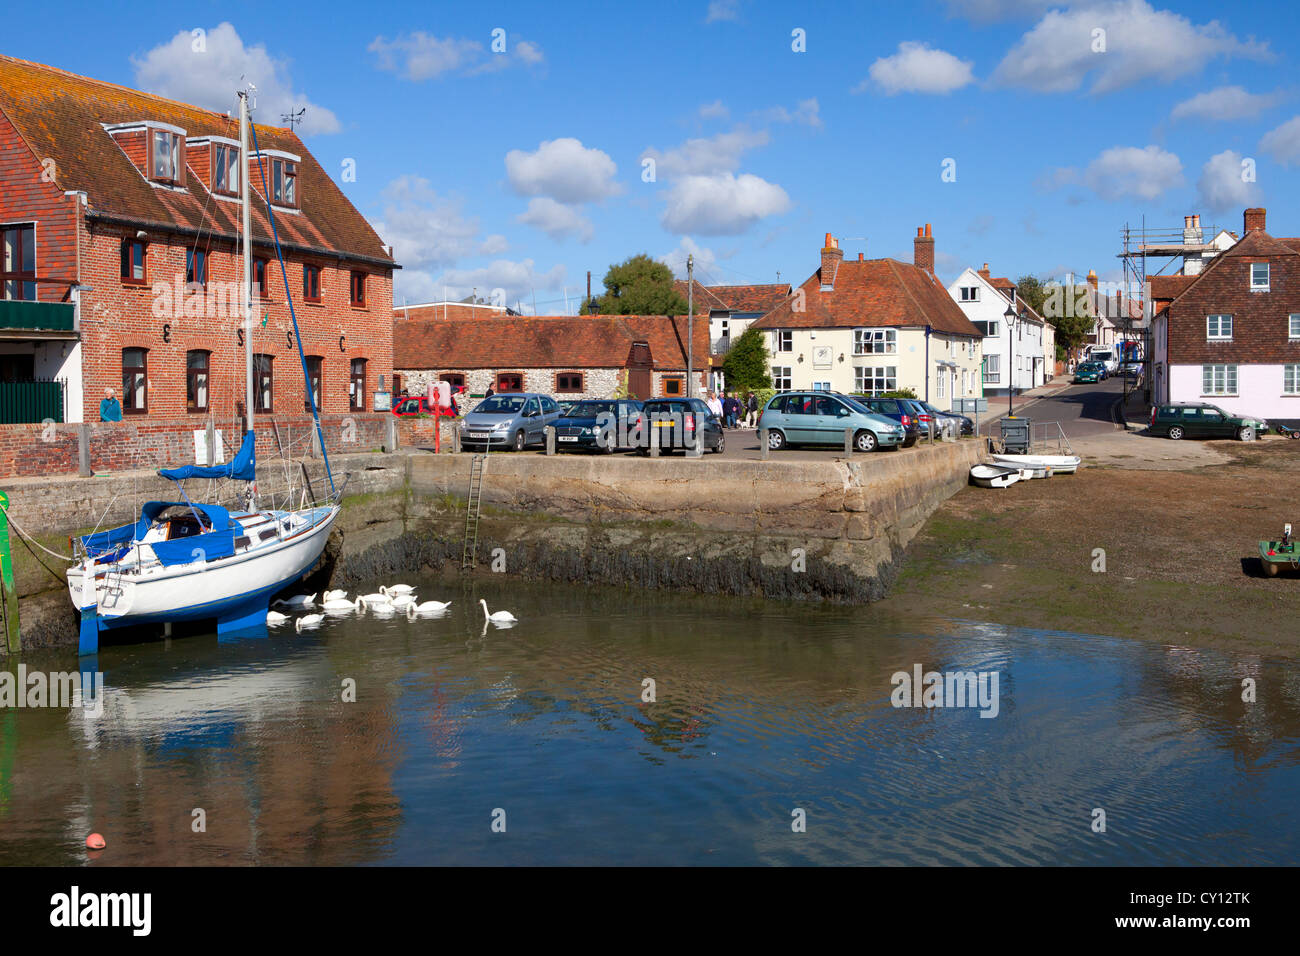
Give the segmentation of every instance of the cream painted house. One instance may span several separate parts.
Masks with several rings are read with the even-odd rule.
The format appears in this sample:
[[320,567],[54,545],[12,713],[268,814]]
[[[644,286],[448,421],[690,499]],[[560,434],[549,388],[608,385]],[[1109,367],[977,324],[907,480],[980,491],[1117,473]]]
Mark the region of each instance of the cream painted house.
[[913,264],[886,259],[844,261],[837,240],[828,233],[821,254],[821,267],[780,305],[752,325],[768,334],[773,384],[777,389],[814,389],[853,393],[879,394],[906,387],[941,409],[951,408],[955,399],[983,396],[980,372],[982,335],[955,304],[933,272],[934,242],[928,225],[917,231]]

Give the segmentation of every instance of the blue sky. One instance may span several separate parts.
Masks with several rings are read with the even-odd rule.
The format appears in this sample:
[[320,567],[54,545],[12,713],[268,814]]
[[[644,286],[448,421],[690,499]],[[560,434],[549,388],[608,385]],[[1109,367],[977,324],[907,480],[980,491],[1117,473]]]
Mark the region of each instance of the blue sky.
[[[815,269],[824,232],[840,236],[847,256],[910,258],[916,226],[932,223],[941,278],[987,261],[997,275],[1087,273],[1118,280],[1119,233],[1125,223],[1181,228],[1185,213],[1239,231],[1243,206],[1266,205],[1274,235],[1299,235],[1300,89],[1293,82],[1300,15],[1292,2],[1154,4],[1139,0],[1051,4],[1037,0],[916,0],[907,4],[779,4],[731,0],[636,5],[597,3],[364,4],[325,1],[309,5],[223,3],[210,14],[173,4],[132,3],[130,17],[111,4],[48,3],[10,12],[0,47],[5,53],[216,108],[231,108],[241,73],[261,89],[258,121],[275,124],[289,108],[307,105],[302,133],[310,149],[395,250],[401,265],[394,300],[416,302],[505,288],[508,302],[549,314],[575,308],[589,269],[597,292],[607,265],[641,251],[680,265],[691,250],[706,283],[801,281]],[[345,161],[355,160],[355,181],[342,181]]]

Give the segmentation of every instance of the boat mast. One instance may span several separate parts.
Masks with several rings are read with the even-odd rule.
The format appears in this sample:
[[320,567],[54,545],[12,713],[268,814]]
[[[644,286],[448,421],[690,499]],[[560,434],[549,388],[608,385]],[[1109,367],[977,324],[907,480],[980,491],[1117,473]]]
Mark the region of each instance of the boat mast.
[[253,430],[254,395],[253,346],[252,340],[253,326],[251,234],[249,141],[248,131],[249,117],[249,93],[255,88],[250,85],[249,90],[240,92],[240,156],[241,178],[241,233],[243,249],[242,266],[242,289],[244,293],[244,340],[246,355],[246,396],[245,414],[246,432]]

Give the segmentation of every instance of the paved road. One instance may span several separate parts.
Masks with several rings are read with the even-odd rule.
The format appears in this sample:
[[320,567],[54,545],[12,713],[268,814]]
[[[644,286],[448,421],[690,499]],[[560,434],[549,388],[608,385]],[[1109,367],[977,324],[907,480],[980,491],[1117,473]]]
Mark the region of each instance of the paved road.
[[[1072,385],[1048,397],[1035,399],[1027,403],[1017,400],[1015,407],[1017,417],[1026,417],[1035,423],[1058,421],[1069,438],[1084,437],[1112,432],[1115,428],[1111,410],[1123,390],[1123,378],[1115,377],[1100,383]],[[981,421],[981,434],[997,436],[1001,433],[997,419],[986,422]],[[1006,414],[1006,399],[990,399],[990,411],[1000,417]]]

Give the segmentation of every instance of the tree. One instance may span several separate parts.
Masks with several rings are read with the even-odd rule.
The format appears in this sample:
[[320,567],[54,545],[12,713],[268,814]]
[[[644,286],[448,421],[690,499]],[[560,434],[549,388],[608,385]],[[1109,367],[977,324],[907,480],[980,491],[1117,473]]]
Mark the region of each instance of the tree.
[[768,354],[765,336],[762,331],[752,327],[746,329],[730,348],[723,363],[723,370],[728,390],[747,391],[770,388],[772,384],[768,369]]
[[1044,303],[1048,293],[1045,285],[1038,277],[1030,275],[1023,275],[1016,282],[1018,298],[1024,301],[1039,315],[1043,315]]
[[673,287],[673,276],[669,267],[645,254],[637,254],[618,264],[611,265],[603,280],[606,291],[599,301],[601,313],[611,315],[684,315],[688,310],[687,300]]
[[1065,285],[1052,281],[1044,281],[1032,275],[1019,277],[1017,284],[1017,295],[1054,327],[1058,351],[1074,352],[1095,329],[1095,309],[1087,285]]

